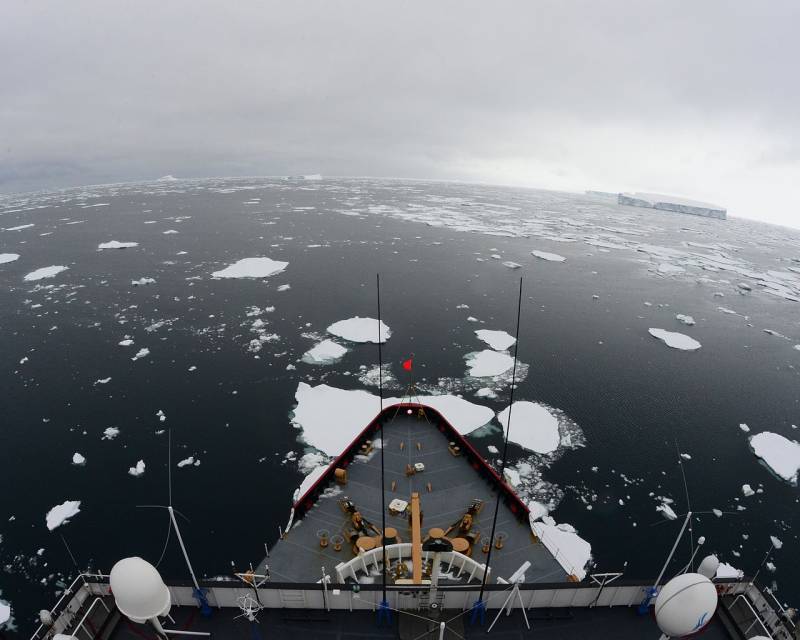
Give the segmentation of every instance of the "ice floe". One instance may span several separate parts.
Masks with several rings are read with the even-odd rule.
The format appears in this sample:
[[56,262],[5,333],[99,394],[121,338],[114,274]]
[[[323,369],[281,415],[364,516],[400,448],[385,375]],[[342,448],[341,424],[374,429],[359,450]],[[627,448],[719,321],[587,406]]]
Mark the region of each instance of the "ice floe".
[[695,325],[695,320],[691,315],[681,314],[676,314],[676,319],[682,323],[688,326]]
[[23,276],[25,281],[37,281],[42,279],[51,278],[69,269],[69,267],[59,265],[55,265],[37,269]]
[[193,456],[190,456],[182,460],[177,463],[177,467],[182,468],[188,466],[199,466],[201,462]]
[[687,335],[676,332],[672,332],[657,328],[649,328],[648,331],[652,336],[662,341],[668,346],[675,349],[687,351],[693,351],[699,349],[702,345],[697,341]]
[[81,501],[72,501],[68,500],[50,509],[46,515],[46,523],[48,530],[53,530],[60,526],[68,523],[70,519],[80,512]]
[[558,524],[549,516],[544,516],[541,521],[536,521],[529,523],[533,532],[556,559],[565,571],[583,581],[586,575],[586,566],[591,560],[591,544],[580,537],[574,527],[566,523]]
[[[304,382],[299,382],[295,396],[297,407],[293,410],[292,423],[302,430],[302,440],[311,446],[331,456],[339,455],[353,439],[380,411],[379,397],[363,390],[345,390],[323,384],[313,387]],[[475,404],[456,396],[449,395],[419,396],[419,401],[437,410],[461,433],[469,433],[491,422],[495,414],[490,408]],[[383,407],[401,402],[402,398],[391,397],[384,399]]]
[[104,440],[114,440],[119,434],[121,430],[117,427],[109,427],[104,430],[104,434],[102,438]]
[[332,364],[343,357],[347,353],[348,349],[330,339],[326,339],[316,345],[305,353],[301,359],[308,364]]
[[0,626],[4,625],[4,624],[10,620],[11,616],[11,609],[10,604],[0,599]]
[[749,438],[749,444],[755,455],[762,459],[767,466],[778,476],[796,486],[798,481],[798,471],[800,471],[800,443],[790,440],[779,434],[771,432],[761,432]]
[[98,250],[115,249],[120,249],[133,248],[138,246],[138,242],[124,242],[114,240],[98,244]]
[[531,254],[536,257],[543,260],[553,262],[563,262],[567,259],[565,257],[558,254],[546,252],[536,250],[532,250]]
[[[351,342],[362,343],[378,343],[378,321],[372,318],[355,316],[355,317],[336,322],[327,327],[327,332],[331,334]],[[391,330],[382,320],[380,323],[380,342],[386,342],[391,336]]]
[[[550,412],[547,408],[537,403],[526,401],[516,401],[511,408],[511,430],[509,438],[524,448],[542,454],[547,454],[556,450],[560,444],[559,425],[557,417]],[[508,428],[509,407],[498,413],[497,418],[504,430]]]
[[479,339],[488,344],[491,349],[499,351],[503,351],[508,349],[516,342],[515,338],[506,332],[501,330],[492,330],[483,329],[474,331]]
[[17,260],[21,255],[14,253],[0,253],[0,264],[5,264]]
[[721,579],[738,579],[744,577],[744,572],[727,563],[721,562],[718,567],[716,572],[715,577]]
[[221,270],[211,273],[212,277],[219,278],[265,278],[281,272],[288,266],[289,262],[276,261],[266,257],[255,257],[253,258],[244,258],[229,266]]
[[82,466],[86,464],[86,459],[81,453],[75,452],[72,457],[72,464],[76,466]]
[[143,460],[139,460],[134,467],[130,467],[128,471],[129,475],[136,477],[140,476],[144,474],[146,465]]
[[148,348],[142,348],[130,359],[133,361],[143,358],[150,354],[150,352]]
[[131,282],[132,286],[143,286],[149,284],[155,284],[156,280],[150,277],[142,277],[137,280],[132,280]]
[[744,497],[749,497],[755,495],[755,491],[753,490],[749,484],[743,484],[741,488],[742,493]]
[[513,358],[507,354],[489,350],[482,350],[484,351],[469,353],[465,357],[468,367],[468,375],[472,377],[492,377],[501,375],[513,368],[514,361]]
[[3,229],[6,231],[18,231],[34,227],[35,225],[32,223],[28,223],[30,224],[25,224],[13,227]]

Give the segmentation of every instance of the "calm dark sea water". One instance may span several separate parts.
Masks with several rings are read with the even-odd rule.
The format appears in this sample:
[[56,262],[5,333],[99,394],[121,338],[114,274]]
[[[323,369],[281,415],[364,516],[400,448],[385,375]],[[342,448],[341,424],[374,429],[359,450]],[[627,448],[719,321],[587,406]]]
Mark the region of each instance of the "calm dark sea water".
[[[525,278],[519,358],[530,366],[516,396],[561,409],[585,434],[586,445],[541,462],[543,479],[557,487],[561,500],[553,515],[591,541],[597,569],[646,578],[656,574],[680,525],[657,514],[655,494],[671,497],[679,514],[686,510],[676,450],[692,455],[683,465],[695,511],[747,509],[723,518],[702,514],[693,526],[711,552],[751,574],[757,570],[773,534],[784,540],[772,574],[785,601],[798,603],[798,489],[772,475],[754,456],[738,423],[796,438],[799,422],[800,304],[768,293],[782,282],[786,296],[800,285],[800,233],[741,221],[719,222],[618,206],[601,198],[533,191],[431,183],[352,180],[231,180],[103,187],[0,201],[0,228],[33,227],[0,233],[0,253],[19,253],[19,260],[0,265],[0,505],[0,598],[11,602],[21,636],[31,631],[38,608],[49,608],[73,567],[59,535],[63,533],[79,563],[105,571],[126,554],[158,560],[167,528],[166,514],[135,505],[166,502],[167,492],[167,427],[172,430],[173,462],[193,454],[202,465],[174,470],[174,504],[191,519],[183,531],[197,571],[209,577],[257,563],[277,536],[302,475],[284,454],[303,451],[289,417],[298,381],[359,389],[358,367],[376,363],[375,346],[357,345],[337,364],[322,368],[297,361],[315,342],[305,336],[346,317],[375,315],[374,273],[382,275],[384,319],[393,329],[383,355],[399,376],[399,361],[412,351],[424,384],[444,383],[467,398],[501,410],[509,387],[500,383],[497,400],[476,399],[465,377],[464,354],[486,347],[474,337],[477,327],[513,331],[518,279]],[[265,280],[216,280],[209,274],[242,258],[258,256],[290,262],[285,271]],[[276,307],[260,316],[280,339],[266,344],[256,359],[250,351],[252,307]],[[676,351],[647,335],[649,326],[687,333],[703,344],[697,353]],[[81,514],[51,533],[43,520],[49,508],[66,500],[81,500]],[[185,575],[177,547],[169,548],[160,567],[165,576]],[[24,274],[52,264],[70,268],[52,279],[25,283]],[[111,240],[138,242],[134,249],[97,251],[98,244]],[[564,263],[542,261],[529,254],[534,249],[562,254]],[[126,471],[143,458],[146,474],[134,479]],[[675,313],[692,314],[697,324],[688,328],[675,320]],[[482,448],[501,442],[498,433],[474,440]],[[121,429],[113,441],[100,439],[106,427]],[[85,467],[70,464],[74,451],[88,458]],[[764,493],[741,497],[744,482]],[[658,273],[664,263],[682,268],[678,273]],[[156,284],[131,286],[140,277],[153,277]],[[688,540],[676,566],[688,560]],[[131,360],[145,346],[150,355]],[[514,461],[525,454],[512,446]],[[128,336],[135,346],[118,346]]]

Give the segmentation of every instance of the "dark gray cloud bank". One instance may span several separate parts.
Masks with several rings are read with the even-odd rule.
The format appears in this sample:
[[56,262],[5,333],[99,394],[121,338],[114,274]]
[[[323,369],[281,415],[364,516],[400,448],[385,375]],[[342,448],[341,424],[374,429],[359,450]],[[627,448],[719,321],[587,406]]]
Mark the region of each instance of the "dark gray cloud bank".
[[171,0],[39,2],[3,0],[0,9],[0,192],[157,177],[311,173],[453,179],[562,189],[645,190],[677,194],[727,205],[732,214],[800,227],[800,37],[800,3],[794,1],[628,1],[408,2],[354,1],[214,2]]

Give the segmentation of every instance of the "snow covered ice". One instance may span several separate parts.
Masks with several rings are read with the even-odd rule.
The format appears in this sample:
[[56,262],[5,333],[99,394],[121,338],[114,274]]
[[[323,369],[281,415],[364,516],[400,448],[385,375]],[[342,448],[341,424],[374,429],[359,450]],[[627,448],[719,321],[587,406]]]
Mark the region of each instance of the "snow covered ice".
[[[351,318],[334,323],[327,327],[327,332],[333,335],[351,342],[362,343],[378,343],[378,321],[372,318],[355,316]],[[391,330],[382,320],[380,323],[380,342],[386,342],[391,336]]]
[[0,253],[0,264],[3,264],[15,261],[21,256],[15,253]]
[[672,332],[657,328],[651,328],[647,330],[652,336],[657,338],[662,341],[668,346],[675,349],[686,351],[693,351],[701,348],[702,345],[697,341],[687,335],[676,332]]
[[553,262],[563,262],[567,259],[565,257],[558,254],[535,250],[530,252],[532,255],[542,260]]
[[514,361],[512,357],[505,353],[501,353],[490,350],[483,350],[483,351],[472,353],[465,356],[468,367],[468,375],[472,377],[491,377],[498,376],[512,369]]
[[493,330],[481,329],[475,331],[475,332],[479,339],[488,344],[491,349],[498,351],[504,351],[508,349],[516,342],[515,338],[506,332],[501,330]]
[[342,358],[348,351],[345,347],[329,339],[326,339],[316,345],[302,356],[303,361],[310,364],[331,364]]
[[37,281],[43,279],[52,278],[61,273],[69,269],[69,267],[57,265],[37,269],[23,276],[25,281]]
[[568,574],[575,575],[579,580],[583,580],[587,574],[585,567],[591,560],[591,544],[579,536],[574,528],[567,523],[558,524],[549,516],[544,516],[541,521],[536,521],[529,523],[533,532],[553,555]]
[[[511,408],[511,430],[509,438],[524,448],[538,453],[545,454],[555,451],[560,443],[558,420],[548,409],[537,403],[526,401],[515,401]],[[509,407],[499,413],[497,418],[505,431],[508,427]]]
[[749,444],[755,455],[762,459],[767,466],[778,476],[796,486],[798,481],[798,471],[800,471],[800,444],[781,435],[771,432],[762,432],[750,437]]
[[219,278],[265,278],[281,272],[288,266],[289,262],[278,261],[265,257],[255,257],[253,258],[244,258],[229,266],[221,270],[211,273],[212,277]]
[[53,507],[46,515],[46,522],[47,528],[51,531],[64,524],[68,523],[69,519],[77,515],[80,511],[81,501],[69,501],[69,500]]
[[75,452],[72,457],[72,464],[76,466],[82,466],[86,464],[86,459],[81,453]]
[[115,249],[120,249],[133,248],[138,246],[138,242],[124,242],[114,240],[98,244],[98,250]]

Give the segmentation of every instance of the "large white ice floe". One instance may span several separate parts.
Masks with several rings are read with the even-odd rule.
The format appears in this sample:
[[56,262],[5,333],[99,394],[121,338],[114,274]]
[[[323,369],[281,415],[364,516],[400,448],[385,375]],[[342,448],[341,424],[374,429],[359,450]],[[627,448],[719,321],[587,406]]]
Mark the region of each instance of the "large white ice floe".
[[64,524],[68,523],[69,519],[73,517],[79,513],[81,501],[72,501],[68,500],[59,505],[54,506],[46,515],[46,520],[47,528],[51,531]]
[[675,349],[687,351],[693,351],[701,348],[701,343],[686,335],[681,333],[668,331],[658,328],[649,328],[648,331],[652,336],[662,341],[668,346]]
[[326,339],[316,345],[305,353],[301,359],[308,364],[330,364],[335,362],[341,358],[347,353],[348,349],[337,343],[331,340]]
[[488,345],[492,350],[503,351],[508,349],[516,342],[515,338],[506,332],[501,330],[494,330],[483,329],[479,330],[475,330],[477,337]]
[[[295,396],[298,406],[294,409],[292,423],[302,430],[302,440],[311,446],[331,456],[338,456],[365,426],[380,412],[379,397],[362,390],[345,390],[323,384],[313,387],[303,382],[299,382]],[[491,409],[451,395],[420,396],[419,401],[437,410],[462,434],[469,433],[491,422],[495,413]],[[399,403],[402,398],[384,398],[384,407]]]
[[749,438],[749,444],[755,455],[762,459],[769,469],[778,476],[796,486],[798,481],[798,471],[800,471],[800,443],[790,440],[779,434],[771,432],[762,432]]
[[485,350],[468,354],[465,357],[468,367],[468,375],[472,377],[491,377],[498,376],[512,369],[514,361],[512,357],[507,354],[489,350]]
[[229,266],[221,270],[211,273],[212,277],[219,278],[265,278],[281,272],[288,266],[289,262],[276,261],[266,257],[255,257],[253,258],[244,258]]
[[60,273],[69,269],[69,267],[59,265],[55,265],[37,269],[23,276],[25,281],[35,281],[48,278],[52,278]]
[[[327,332],[338,337],[342,338],[351,342],[364,343],[378,343],[378,321],[372,318],[355,316],[355,317],[339,321],[328,326]],[[391,330],[382,320],[380,323],[380,342],[386,342],[391,336]]]
[[[543,454],[551,453],[557,449],[560,443],[559,426],[558,419],[545,407],[537,403],[526,401],[516,401],[511,408],[511,431],[508,438],[526,449]],[[505,431],[508,427],[509,407],[498,413],[497,418]]]
[[543,260],[553,262],[565,262],[566,258],[558,254],[535,250],[530,253],[536,257]]
[[113,249],[120,249],[133,248],[138,246],[138,242],[124,242],[114,240],[98,244],[98,250]]
[[582,581],[586,576],[586,566],[591,560],[591,544],[579,536],[574,527],[566,523],[558,524],[549,516],[544,516],[541,521],[531,521],[530,525],[533,532],[556,559],[565,571]]
[[19,254],[13,253],[0,253],[0,264],[8,263],[16,260],[20,257]]

